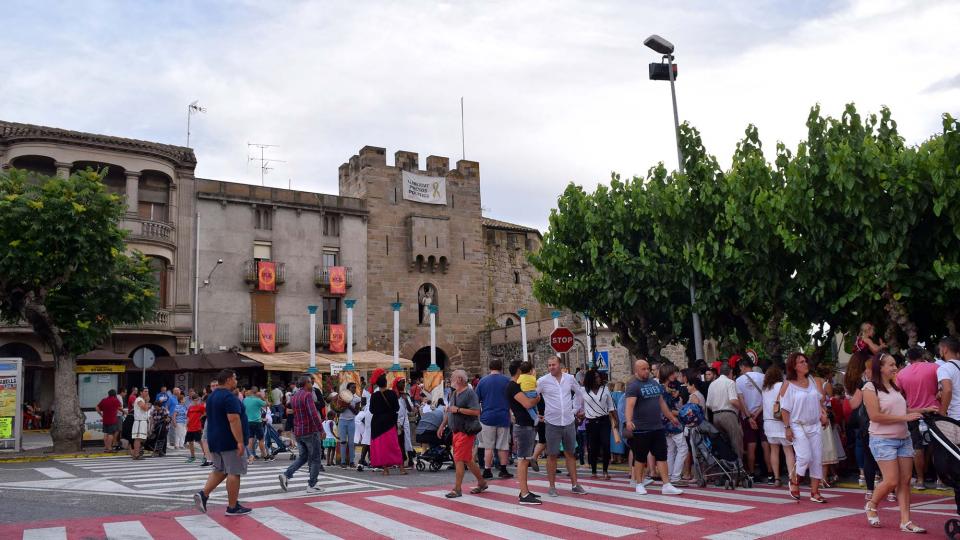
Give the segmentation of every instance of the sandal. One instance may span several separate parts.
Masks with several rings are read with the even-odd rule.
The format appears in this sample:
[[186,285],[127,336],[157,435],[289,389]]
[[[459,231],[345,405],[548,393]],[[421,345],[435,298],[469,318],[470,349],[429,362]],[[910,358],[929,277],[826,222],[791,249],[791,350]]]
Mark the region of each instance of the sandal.
[[606,481],[610,481],[612,479],[610,475],[605,473],[603,479]]
[[[867,517],[868,524],[872,527],[877,528],[881,527],[879,515],[878,510],[871,502],[867,502],[864,509],[866,513]],[[874,515],[870,516],[872,512]]]
[[789,492],[791,497],[797,501],[799,501],[801,496],[799,482],[792,478],[789,481]]
[[908,521],[907,523],[900,525],[900,531],[917,534],[922,534],[926,533],[926,530],[912,523],[912,521]]
[[475,495],[480,494],[487,490],[489,486],[487,483],[484,483],[479,485],[472,489],[471,489],[470,493]]
[[445,497],[449,499],[457,498],[462,497],[462,492],[458,490],[452,490],[446,494]]
[[819,491],[811,492],[810,499],[811,502],[820,503],[822,504],[827,503],[827,500],[824,498],[822,496]]

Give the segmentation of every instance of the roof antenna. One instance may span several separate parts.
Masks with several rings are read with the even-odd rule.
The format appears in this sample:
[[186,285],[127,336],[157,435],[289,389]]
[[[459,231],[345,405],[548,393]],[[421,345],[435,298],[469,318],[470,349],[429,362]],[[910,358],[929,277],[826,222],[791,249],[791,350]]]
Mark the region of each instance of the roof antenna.
[[464,99],[462,95],[460,100],[461,110],[461,130],[462,152],[462,159],[465,160],[465,139],[464,116]]
[[251,147],[259,148],[260,152],[260,157],[258,158],[254,156],[248,156],[248,163],[252,161],[260,161],[261,177],[261,186],[265,185],[264,181],[264,177],[267,172],[274,169],[269,165],[272,163],[287,163],[283,160],[273,159],[269,159],[265,157],[265,148],[272,147],[280,147],[278,145],[255,143],[248,143],[248,154]]

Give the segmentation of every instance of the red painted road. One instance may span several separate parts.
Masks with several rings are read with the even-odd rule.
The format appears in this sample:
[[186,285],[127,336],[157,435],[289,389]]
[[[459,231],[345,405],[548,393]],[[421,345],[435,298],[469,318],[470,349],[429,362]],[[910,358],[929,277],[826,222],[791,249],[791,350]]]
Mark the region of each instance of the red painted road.
[[[492,482],[490,492],[452,500],[441,497],[447,486],[295,498],[251,504],[255,511],[244,517],[224,517],[224,506],[211,506],[207,515],[188,511],[47,521],[0,526],[0,538],[87,539],[105,538],[204,539],[254,539],[339,537],[344,538],[578,538],[637,538],[654,535],[675,538],[753,538],[770,537],[794,539],[879,537],[903,538],[897,528],[898,514],[893,503],[884,503],[881,509],[882,529],[869,529],[863,516],[863,493],[852,490],[825,490],[830,503],[792,502],[785,489],[763,487],[747,490],[692,489],[680,497],[661,496],[655,486],[648,497],[637,496],[623,478],[609,482],[584,480],[589,495],[575,496],[560,482],[560,498],[547,497],[544,477],[533,478],[533,490],[544,494],[542,506],[523,507],[516,504],[516,481]],[[913,495],[913,521],[927,529],[935,538],[943,537],[943,522],[956,515],[952,497]]]

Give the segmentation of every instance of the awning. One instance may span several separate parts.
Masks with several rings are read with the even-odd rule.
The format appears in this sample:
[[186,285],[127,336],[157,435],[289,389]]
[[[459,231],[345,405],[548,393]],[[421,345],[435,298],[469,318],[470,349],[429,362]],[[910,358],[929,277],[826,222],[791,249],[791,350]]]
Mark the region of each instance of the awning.
[[[248,352],[240,352],[239,355],[262,364],[264,369],[268,371],[304,372],[308,369],[310,362],[310,354],[307,352],[292,352],[270,353]],[[329,371],[329,366],[330,362],[317,353],[316,360],[316,365],[319,370],[324,371]]]
[[[393,365],[393,356],[376,351],[360,351],[358,352],[353,352],[353,361],[358,370],[364,371],[374,369],[378,367],[386,369]],[[347,363],[347,355],[344,353],[332,354],[334,353],[326,353],[321,355],[330,362],[343,363]],[[412,369],[414,365],[412,361],[404,358],[399,358],[400,366],[405,369]]]
[[[150,367],[147,371],[158,372],[212,371],[217,371],[227,368],[236,369],[260,367],[256,362],[242,358],[237,352],[221,352],[219,353],[203,353],[191,355],[164,356],[156,357],[154,365]],[[128,359],[125,363],[127,371],[141,371]]]

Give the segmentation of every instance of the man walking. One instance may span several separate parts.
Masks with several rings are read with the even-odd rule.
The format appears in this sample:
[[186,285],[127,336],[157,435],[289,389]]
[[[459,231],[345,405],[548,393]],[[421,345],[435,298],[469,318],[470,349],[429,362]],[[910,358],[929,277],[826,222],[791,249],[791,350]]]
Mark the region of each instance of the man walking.
[[562,450],[572,485],[572,492],[579,495],[586,494],[586,490],[579,485],[574,452],[576,448],[576,420],[582,417],[583,402],[580,387],[573,376],[562,371],[560,358],[555,356],[548,360],[548,373],[537,380],[537,391],[545,405],[544,413],[546,444],[548,459],[548,473],[549,489],[548,494],[552,497],[557,497],[558,493],[555,487],[557,459]]
[[[906,356],[910,364],[896,375],[896,382],[905,395],[908,410],[916,410],[930,408],[941,408],[936,396],[938,388],[937,374],[938,368],[936,364],[928,361],[924,349],[915,346],[909,349]],[[920,420],[908,421],[908,427],[911,437],[914,450],[914,465],[917,476],[916,489],[921,490],[926,490],[925,479],[926,467],[924,450],[926,446],[919,426]]]
[[322,463],[322,442],[319,434],[323,432],[323,421],[319,414],[314,401],[314,394],[311,390],[314,380],[307,374],[299,379],[300,389],[291,396],[289,407],[293,411],[294,425],[294,432],[299,449],[299,457],[279,477],[280,487],[286,492],[288,488],[288,482],[304,463],[309,462],[309,478],[306,493],[311,494],[318,494],[323,492],[322,488],[316,486],[319,472],[324,470]]
[[706,401],[706,406],[713,414],[712,423],[720,430],[726,434],[738,458],[742,461],[743,457],[743,434],[740,419],[741,414],[748,416],[739,398],[736,384],[730,377],[732,370],[728,363],[723,362],[719,369],[719,376],[710,384]]
[[218,375],[218,387],[209,397],[206,404],[207,418],[208,447],[212,455],[213,469],[208,476],[205,487],[194,495],[194,501],[198,510],[206,514],[208,497],[226,479],[228,506],[226,512],[226,516],[239,516],[249,513],[251,509],[241,506],[238,500],[241,478],[247,471],[247,464],[241,417],[244,413],[242,403],[233,393],[237,385],[236,371],[224,368]]
[[492,468],[494,449],[499,452],[500,468],[498,478],[507,479],[514,477],[507,470],[510,446],[510,411],[506,389],[510,379],[501,373],[502,369],[502,359],[492,359],[489,364],[490,373],[481,379],[476,388],[476,393],[481,403],[481,413],[479,418],[482,429],[479,436],[479,448],[484,449],[484,464],[483,479],[492,479]]
[[667,452],[666,433],[663,427],[663,418],[667,418],[674,426],[680,426],[679,421],[663,399],[664,388],[651,374],[650,364],[641,358],[634,363],[634,378],[629,384],[624,395],[625,399],[626,429],[631,434],[630,445],[634,455],[634,478],[639,479],[635,489],[637,494],[647,495],[643,480],[648,454],[653,454],[658,472],[663,482],[662,495],[679,495],[684,492],[670,483],[667,461]]
[[513,360],[508,368],[511,378],[506,387],[505,396],[515,419],[514,432],[514,437],[516,441],[516,452],[518,457],[517,472],[520,490],[518,503],[522,505],[539,505],[543,503],[539,496],[529,491],[528,484],[528,468],[533,455],[537,440],[537,435],[533,420],[528,411],[540,401],[539,395],[531,398],[524,393],[517,381],[520,375],[521,360]]
[[471,494],[480,494],[487,490],[488,484],[483,478],[480,470],[474,458],[473,450],[477,432],[474,428],[479,423],[480,403],[474,391],[468,386],[467,373],[463,370],[456,370],[451,375],[451,401],[445,412],[445,417],[437,431],[438,438],[442,440],[445,427],[449,424],[450,428],[453,433],[452,446],[452,451],[456,472],[454,488],[444,496],[448,498],[458,498],[462,496],[462,484],[466,469],[470,470],[477,480],[477,486],[470,491]]
[[763,431],[762,388],[764,375],[753,371],[753,363],[749,356],[744,356],[737,362],[742,374],[735,381],[739,401],[743,404],[746,414],[741,424],[744,442],[746,446],[746,472],[751,475],[755,475],[757,443],[761,443],[764,460],[769,476],[768,483],[773,484],[772,470],[769,460],[769,445]]

